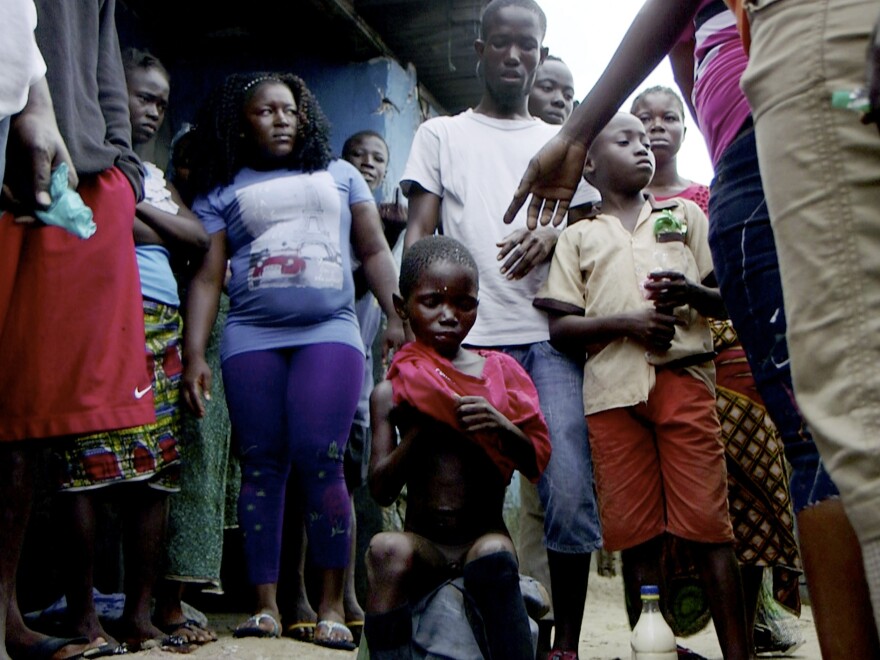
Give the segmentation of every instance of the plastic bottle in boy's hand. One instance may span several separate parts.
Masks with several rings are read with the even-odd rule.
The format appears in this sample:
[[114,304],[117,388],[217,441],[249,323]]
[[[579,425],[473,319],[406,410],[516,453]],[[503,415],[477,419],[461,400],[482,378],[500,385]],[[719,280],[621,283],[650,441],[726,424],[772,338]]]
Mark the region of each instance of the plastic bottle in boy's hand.
[[673,632],[661,613],[659,605],[659,588],[654,585],[643,585],[641,589],[642,611],[631,637],[632,660],[677,660],[676,640]]

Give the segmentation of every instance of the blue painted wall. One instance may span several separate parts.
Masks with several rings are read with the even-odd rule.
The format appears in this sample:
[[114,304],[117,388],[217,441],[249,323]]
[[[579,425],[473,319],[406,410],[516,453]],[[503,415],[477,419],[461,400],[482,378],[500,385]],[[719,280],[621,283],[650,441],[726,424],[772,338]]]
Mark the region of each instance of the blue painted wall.
[[[416,72],[412,67],[405,69],[391,58],[378,58],[365,62],[337,65],[318,61],[272,62],[262,58],[245,59],[239,56],[233,60],[208,62],[200,61],[172,63],[169,67],[172,78],[172,95],[164,133],[166,142],[184,123],[193,121],[199,107],[212,88],[221,82],[226,75],[233,72],[256,70],[289,70],[302,77],[317,98],[332,127],[331,143],[335,154],[340,155],[343,143],[350,135],[360,130],[371,129],[384,136],[389,145],[390,159],[385,181],[377,196],[378,201],[393,200],[421,115]],[[156,161],[162,163],[167,161],[157,152]]]
[[329,68],[321,65],[303,67],[298,72],[317,97],[333,128],[331,143],[336,154],[341,154],[343,143],[352,134],[365,129],[374,130],[385,137],[390,151],[388,170],[383,186],[376,194],[380,201],[392,200],[408,156],[414,134],[421,120],[415,69],[403,69],[396,61],[388,58],[377,58],[370,61]]

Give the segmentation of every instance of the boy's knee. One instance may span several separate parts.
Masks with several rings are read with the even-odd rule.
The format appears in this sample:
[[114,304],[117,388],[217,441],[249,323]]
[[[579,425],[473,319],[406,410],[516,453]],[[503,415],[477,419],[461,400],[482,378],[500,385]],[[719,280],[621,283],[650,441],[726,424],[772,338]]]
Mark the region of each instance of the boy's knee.
[[482,537],[476,541],[467,554],[466,562],[470,562],[487,556],[499,553],[508,553],[513,561],[516,565],[516,555],[512,541],[506,536],[499,534],[489,534]]
[[380,585],[384,583],[400,581],[409,574],[412,569],[414,556],[414,549],[410,540],[403,534],[391,532],[383,532],[373,536],[366,554],[366,563],[370,585]]

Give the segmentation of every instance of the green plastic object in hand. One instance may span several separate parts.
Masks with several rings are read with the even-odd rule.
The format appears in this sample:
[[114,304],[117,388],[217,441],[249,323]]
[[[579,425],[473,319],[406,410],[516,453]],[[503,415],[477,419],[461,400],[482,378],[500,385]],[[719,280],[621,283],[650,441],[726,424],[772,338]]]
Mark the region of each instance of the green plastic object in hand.
[[52,173],[49,190],[52,200],[50,206],[45,210],[36,210],[36,217],[44,223],[60,227],[82,239],[87,239],[95,233],[97,227],[93,220],[92,210],[87,207],[78,193],[68,187],[68,175],[69,169],[67,163],[61,163]]
[[679,234],[684,235],[686,232],[686,226],[671,210],[664,210],[654,219],[653,232],[656,238],[662,234]]

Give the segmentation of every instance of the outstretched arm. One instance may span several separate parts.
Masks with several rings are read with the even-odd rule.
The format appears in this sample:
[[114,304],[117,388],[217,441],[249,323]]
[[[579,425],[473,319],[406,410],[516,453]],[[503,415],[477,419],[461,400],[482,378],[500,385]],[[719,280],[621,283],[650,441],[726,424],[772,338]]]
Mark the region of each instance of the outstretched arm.
[[700,0],[647,0],[634,20],[600,79],[556,135],[531,160],[503,220],[509,224],[530,196],[527,224],[531,228],[552,223],[556,226],[562,222],[581,175],[589,145],[626,99],[668,53],[694,15]]
[[614,316],[595,318],[588,318],[573,314],[551,315],[549,325],[551,341],[569,350],[595,353],[611,342],[624,338],[629,338],[651,350],[661,352],[668,350],[675,334],[676,317],[647,307],[640,310]]

